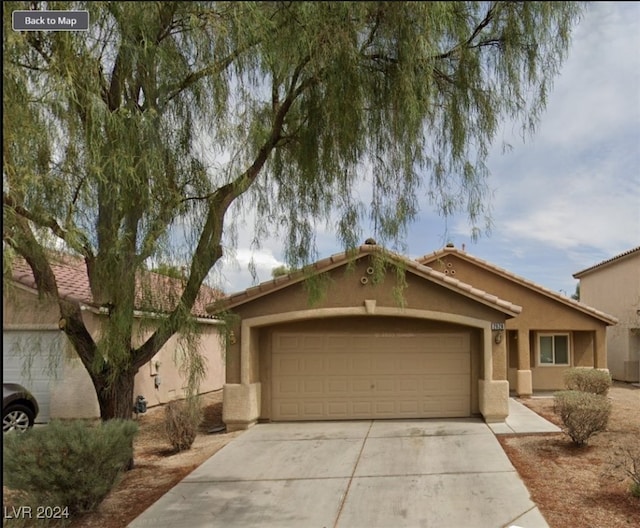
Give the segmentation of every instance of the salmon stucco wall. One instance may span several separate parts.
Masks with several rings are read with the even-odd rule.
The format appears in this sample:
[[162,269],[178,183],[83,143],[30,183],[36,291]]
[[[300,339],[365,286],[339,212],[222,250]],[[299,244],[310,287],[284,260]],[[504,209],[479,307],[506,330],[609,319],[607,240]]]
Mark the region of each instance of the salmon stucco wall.
[[[65,339],[64,358],[61,375],[51,382],[51,418],[99,418],[99,406],[91,379],[69,341]],[[151,361],[141,367],[135,379],[134,396],[143,395],[150,406],[161,404],[184,396],[185,377],[180,371],[183,344],[178,336],[173,336]],[[3,296],[3,329],[26,330],[45,327],[52,329],[57,328],[59,317],[58,304],[47,299],[41,300],[31,291],[17,285],[6,289]],[[206,359],[207,373],[200,387],[200,393],[221,390],[226,381],[224,344],[220,336],[220,326],[208,320],[198,325],[197,347]],[[99,334],[104,316],[86,308],[83,312],[83,318],[89,332],[96,338]],[[135,344],[139,344],[150,335],[154,328],[154,323],[141,325],[139,319],[134,322]],[[160,382],[157,388],[155,382],[158,377]]]

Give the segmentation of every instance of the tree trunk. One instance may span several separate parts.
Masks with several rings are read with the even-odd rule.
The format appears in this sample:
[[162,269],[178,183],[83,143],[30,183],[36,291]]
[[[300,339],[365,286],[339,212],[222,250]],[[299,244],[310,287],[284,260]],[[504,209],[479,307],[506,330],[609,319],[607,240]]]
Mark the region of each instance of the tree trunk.
[[108,385],[104,379],[101,386],[96,386],[96,392],[98,399],[101,419],[104,421],[117,418],[124,419],[131,419],[132,417],[134,402],[134,381],[136,370],[130,369],[118,373],[117,378]]
[[[133,399],[134,385],[134,381],[137,370],[130,369],[121,372],[112,383],[107,385],[105,380],[99,386],[94,378],[94,384],[99,403],[101,419],[105,421],[112,419],[131,419],[134,405]],[[132,447],[132,454],[126,468],[127,471],[134,468],[133,446]]]

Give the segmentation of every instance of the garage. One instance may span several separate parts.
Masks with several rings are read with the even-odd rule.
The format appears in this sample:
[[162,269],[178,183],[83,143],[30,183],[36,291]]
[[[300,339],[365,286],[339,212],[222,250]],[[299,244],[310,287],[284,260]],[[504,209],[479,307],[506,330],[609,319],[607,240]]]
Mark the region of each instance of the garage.
[[471,415],[471,366],[470,335],[466,333],[292,333],[273,333],[272,356],[272,421],[404,418],[465,417]]
[[62,377],[64,336],[60,331],[40,330],[4,330],[3,335],[3,382],[9,382],[18,383],[30,390],[38,402],[40,410],[36,422],[48,422],[50,418],[51,398],[51,382]]
[[[376,245],[367,243],[352,251],[336,254],[318,261],[303,272],[295,272],[230,295],[206,309],[227,319],[227,348],[223,419],[229,431],[245,429],[261,421],[315,421],[320,420],[458,418],[481,415],[488,422],[502,421],[508,414],[509,393],[505,342],[502,338],[506,320],[519,314],[523,308],[506,300]],[[380,276],[375,274],[376,266],[383,266]]]

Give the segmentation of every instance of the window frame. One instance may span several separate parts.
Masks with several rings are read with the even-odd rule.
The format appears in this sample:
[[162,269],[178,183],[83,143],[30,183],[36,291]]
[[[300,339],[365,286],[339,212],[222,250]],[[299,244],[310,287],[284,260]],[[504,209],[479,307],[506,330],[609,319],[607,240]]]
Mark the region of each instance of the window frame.
[[[572,349],[571,332],[538,332],[536,340],[536,363],[538,367],[570,367],[572,363]],[[566,337],[567,341],[567,363],[556,363],[555,337]],[[545,363],[541,361],[541,355],[542,351],[541,342],[542,337],[553,337],[552,343],[553,363]]]

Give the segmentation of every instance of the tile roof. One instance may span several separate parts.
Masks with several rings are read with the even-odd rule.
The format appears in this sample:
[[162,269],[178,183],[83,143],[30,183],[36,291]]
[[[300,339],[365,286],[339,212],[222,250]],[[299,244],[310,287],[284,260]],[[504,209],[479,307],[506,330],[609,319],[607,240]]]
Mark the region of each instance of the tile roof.
[[583,276],[595,270],[610,264],[618,261],[633,254],[640,252],[640,245],[638,247],[631,249],[613,257],[605,260],[599,263],[582,270],[573,274],[573,277],[578,279]]
[[206,308],[211,312],[234,307],[302,281],[309,273],[314,274],[325,272],[338,267],[350,261],[356,260],[374,252],[383,251],[386,257],[401,264],[407,269],[420,276],[451,290],[515,317],[521,312],[522,307],[451,277],[411,259],[389,251],[377,245],[365,244],[354,250],[338,253],[318,261],[309,267],[306,274],[302,271],[298,271],[272,279],[240,292],[233,293]]
[[471,255],[465,251],[456,248],[451,246],[448,246],[434,252],[418,258],[417,261],[427,263],[438,259],[448,254],[453,254],[467,261],[474,263],[479,266],[497,274],[562,303],[599,319],[611,325],[618,322],[617,318],[599,310],[549,289],[534,282],[493,264],[487,261]]
[[[168,313],[174,309],[182,292],[183,286],[181,280],[151,272],[146,272],[137,274],[136,281],[136,289],[135,310],[157,313]],[[84,261],[75,257],[66,255],[52,259],[51,266],[55,275],[59,293],[62,298],[78,301],[84,304],[98,308],[100,307],[93,298]],[[192,314],[198,317],[213,318],[206,310],[206,306],[222,296],[220,292],[203,284],[192,310]],[[16,282],[31,289],[36,290],[36,284],[31,268],[24,259],[17,257],[12,263],[12,279]]]

